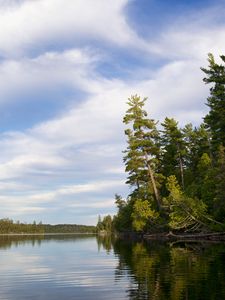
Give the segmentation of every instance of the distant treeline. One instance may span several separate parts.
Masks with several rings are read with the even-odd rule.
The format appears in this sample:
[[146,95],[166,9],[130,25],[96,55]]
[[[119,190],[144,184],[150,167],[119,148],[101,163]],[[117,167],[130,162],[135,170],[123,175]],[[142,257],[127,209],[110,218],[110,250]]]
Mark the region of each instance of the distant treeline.
[[41,222],[37,224],[35,221],[32,224],[22,223],[18,221],[14,222],[13,220],[9,219],[0,219],[0,234],[4,234],[21,233],[25,233],[23,234],[30,233],[42,233],[45,231]]
[[0,234],[12,234],[16,233],[21,234],[30,234],[34,233],[36,234],[41,233],[39,234],[48,233],[95,233],[96,231],[96,227],[94,226],[79,225],[73,224],[62,224],[54,225],[38,223],[34,222],[30,224],[26,223],[22,223],[18,221],[14,222],[13,220],[9,219],[0,219]]
[[42,227],[43,228],[45,233],[95,233],[96,231],[96,227],[94,226],[81,225],[71,224],[59,224],[57,225],[43,224]]

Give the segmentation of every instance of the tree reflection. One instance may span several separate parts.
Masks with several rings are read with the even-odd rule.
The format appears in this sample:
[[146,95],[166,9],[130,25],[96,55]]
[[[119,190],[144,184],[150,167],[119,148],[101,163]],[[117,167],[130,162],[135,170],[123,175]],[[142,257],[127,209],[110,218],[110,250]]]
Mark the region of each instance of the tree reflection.
[[[151,243],[115,240],[113,244],[114,253],[118,258],[118,265],[115,272],[115,280],[117,281],[125,277],[129,279],[130,286],[127,290],[128,298],[133,299],[167,300],[194,299],[225,299],[225,246],[224,244],[194,243],[179,243],[175,244],[157,243]],[[110,247],[108,243],[102,242],[102,246],[109,252]]]
[[41,245],[42,242],[48,242],[53,240],[57,242],[78,242],[81,240],[87,240],[88,238],[93,239],[93,234],[52,234],[46,235],[42,234],[28,235],[24,234],[24,235],[20,234],[16,235],[12,234],[14,235],[0,235],[0,249],[8,249],[12,247],[17,247],[21,245],[30,244],[32,244],[32,246],[37,246]]
[[114,236],[110,234],[107,234],[103,235],[98,235],[96,236],[98,248],[99,252],[101,248],[101,247],[107,251],[107,253],[110,253],[113,248],[113,243],[114,245],[115,240]]
[[0,236],[0,249],[8,249],[12,247],[12,246],[17,247],[21,245],[27,244],[28,243],[33,245],[31,246],[40,245],[44,237],[43,235],[28,236],[24,235],[2,235],[4,236]]

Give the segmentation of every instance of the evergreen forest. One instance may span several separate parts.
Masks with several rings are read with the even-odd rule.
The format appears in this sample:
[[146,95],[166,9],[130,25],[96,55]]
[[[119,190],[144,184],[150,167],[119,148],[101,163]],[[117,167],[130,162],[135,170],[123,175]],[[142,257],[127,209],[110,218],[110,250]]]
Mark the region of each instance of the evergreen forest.
[[103,220],[99,219],[97,226],[98,230],[115,230],[120,233],[128,231],[135,232],[202,232],[225,231],[225,56],[221,56],[221,65],[216,62],[213,55],[208,54],[208,68],[201,68],[204,75],[203,82],[209,86],[209,95],[206,101],[208,112],[200,125],[196,127],[189,123],[183,127],[179,126],[178,121],[167,116],[161,124],[148,115],[145,109],[147,98],[142,99],[139,95],[132,95],[127,101],[128,108],[122,122],[126,125],[125,133],[128,147],[124,150],[123,159],[127,176],[126,184],[130,187],[130,193],[125,200],[119,195],[115,194],[115,201],[118,211],[114,217],[106,216]]
[[73,234],[74,233],[96,233],[96,227],[94,226],[83,225],[71,224],[60,224],[54,225],[46,224],[42,224],[42,222],[37,223],[37,222],[30,223],[16,222],[10,219],[0,219],[0,234],[46,234],[69,233]]

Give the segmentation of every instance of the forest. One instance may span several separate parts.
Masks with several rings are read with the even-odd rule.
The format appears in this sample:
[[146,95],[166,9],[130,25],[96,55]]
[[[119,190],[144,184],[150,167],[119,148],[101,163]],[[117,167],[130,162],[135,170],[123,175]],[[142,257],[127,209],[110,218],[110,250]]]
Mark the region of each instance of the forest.
[[167,116],[161,124],[149,116],[145,109],[147,98],[142,99],[139,95],[132,95],[127,101],[128,108],[122,122],[126,125],[125,133],[128,147],[123,151],[123,159],[127,176],[126,184],[130,186],[130,193],[125,200],[119,195],[115,194],[115,201],[118,211],[114,217],[106,216],[98,221],[97,227],[99,231],[115,230],[119,232],[129,231],[134,232],[209,232],[225,230],[225,64],[225,56],[220,56],[222,64],[216,62],[213,55],[208,54],[208,68],[201,68],[204,75],[203,82],[209,85],[209,95],[206,101],[208,112],[200,125],[196,127],[189,123],[182,127],[179,126],[178,121]]
[[44,224],[43,227],[45,233],[96,233],[96,228],[95,226],[87,225],[67,224],[58,224],[56,225]]
[[35,221],[32,223],[23,223],[18,221],[16,222],[10,219],[0,219],[0,234],[30,234],[34,233],[37,234],[58,233],[95,233],[96,231],[96,227],[94,226],[81,225],[73,224],[60,224],[54,225],[46,224],[42,224],[42,222],[36,223]]

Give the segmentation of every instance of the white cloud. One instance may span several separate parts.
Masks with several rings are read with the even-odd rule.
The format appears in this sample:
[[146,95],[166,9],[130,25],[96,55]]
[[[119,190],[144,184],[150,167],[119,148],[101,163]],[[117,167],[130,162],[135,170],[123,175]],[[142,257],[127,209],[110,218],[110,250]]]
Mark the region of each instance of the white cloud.
[[106,190],[110,188],[117,187],[121,185],[124,185],[124,181],[120,180],[108,180],[106,181],[99,181],[87,184],[78,185],[66,186],[59,189],[56,193],[57,194],[64,195],[73,194],[88,193],[93,192]]
[[[3,211],[9,214],[46,213],[49,203],[62,209],[73,207],[74,211],[79,208],[101,209],[110,208],[112,195],[116,192],[124,191],[123,178],[122,151],[125,147],[122,118],[126,110],[126,100],[132,93],[150,97],[147,108],[152,118],[163,120],[164,116],[175,117],[183,124],[189,122],[199,124],[206,109],[204,103],[209,90],[202,82],[203,75],[199,68],[206,65],[206,56],[209,51],[216,53],[224,52],[225,29],[223,25],[211,26],[210,22],[201,23],[189,16],[184,20],[180,20],[168,25],[166,29],[152,41],[140,39],[129,26],[124,10],[128,0],[105,1],[101,0],[72,1],[52,0],[37,0],[35,1],[0,1],[0,53],[7,58],[0,63],[0,102],[3,108],[8,103],[10,96],[14,95],[14,101],[19,101],[17,96],[27,91],[34,92],[51,88],[56,91],[58,87],[68,86],[75,91],[83,91],[86,96],[75,96],[70,107],[66,107],[53,118],[38,123],[24,131],[7,132],[0,137],[0,189],[3,193],[0,198]],[[97,67],[110,55],[109,50],[101,48],[99,41],[104,41],[105,45],[124,47],[135,56],[143,59],[153,53],[158,60],[161,56],[166,60],[153,71],[148,59],[142,71],[136,66],[126,79],[119,75],[109,79],[100,75]],[[93,203],[93,194],[100,196]],[[49,50],[49,45],[56,50]],[[60,51],[60,47],[67,50]]]
[[96,201],[93,203],[77,203],[73,203],[69,205],[68,206],[68,207],[73,209],[80,208],[88,209],[93,208],[100,208],[98,209],[107,208],[112,208],[114,206],[115,202],[114,198],[112,198],[102,201]]
[[[0,103],[8,103],[9,99],[11,99],[13,95],[18,97],[21,94],[37,91],[46,90],[46,94],[50,90],[56,91],[59,88],[69,87],[87,92],[97,83],[98,77],[93,80],[92,75],[93,77],[95,63],[100,59],[100,53],[92,51],[87,48],[81,49],[76,48],[61,52],[47,52],[35,58],[28,58],[5,60],[0,64]],[[31,97],[30,101],[34,101]],[[87,83],[89,80],[89,86]]]
[[178,60],[178,59],[185,60],[183,59],[196,60],[201,63],[205,63],[206,55],[210,52],[214,53],[217,57],[225,52],[225,47],[224,43],[225,35],[225,23],[220,21],[224,19],[224,12],[225,14],[224,4],[221,5],[219,2],[213,6],[207,7],[203,10],[197,11],[195,13],[178,16],[172,23],[168,24],[154,40],[150,41],[149,42],[148,50],[167,59]]
[[102,0],[75,0],[77,1],[69,0],[65,1],[61,0],[37,0],[35,1],[27,1],[23,2],[19,5],[12,5],[12,1],[7,7],[4,2],[0,7],[0,28],[5,29],[0,31],[0,52],[6,56],[22,54],[28,50],[37,48],[41,49],[43,44],[49,44],[60,43],[61,45],[78,43],[83,40],[91,39],[92,41],[101,40],[111,42],[122,46],[133,42],[132,40],[137,38],[135,34],[127,24],[123,11],[128,2],[127,0],[117,0],[110,2]]
[[[201,113],[201,97],[205,94],[204,85],[199,84],[192,90],[193,84],[198,81],[200,82],[199,73],[195,71],[195,65],[188,61],[177,61],[165,65],[154,74],[146,72],[147,78],[131,84],[130,80],[104,80],[93,68],[90,77],[88,76],[89,64],[79,65],[82,76],[78,75],[73,81],[80,82],[89,94],[86,100],[77,105],[76,100],[73,107],[54,119],[43,122],[23,132],[13,132],[3,135],[0,141],[1,152],[0,165],[0,179],[24,182],[32,186],[22,195],[4,196],[0,200],[7,204],[4,210],[9,216],[26,215],[26,209],[30,209],[30,214],[39,212],[38,207],[42,209],[43,216],[47,213],[46,204],[55,207],[66,207],[65,197],[69,197],[73,203],[75,212],[80,207],[80,214],[95,209],[99,211],[109,207],[110,202],[106,203],[100,199],[105,196],[107,198],[117,192],[124,191],[125,187],[116,181],[115,185],[108,185],[101,181],[101,177],[106,179],[113,175],[124,179],[122,160],[122,151],[125,147],[125,139],[123,133],[122,117],[126,110],[126,98],[133,93],[139,93],[150,98],[148,109],[153,112],[152,117],[163,117],[171,113],[176,117],[182,114],[182,119],[189,122],[193,118],[188,110],[184,113],[183,108],[185,104],[190,105],[190,98],[194,102],[198,99],[199,103],[193,112],[194,119]],[[55,64],[55,73],[61,74],[60,80],[67,82],[73,73],[66,58],[72,59],[67,53],[50,53],[36,59],[36,68],[40,70],[39,64],[43,67],[43,71],[49,74],[53,73],[50,66]],[[98,193],[99,199],[95,199],[96,203],[91,201],[90,193]],[[82,184],[67,184],[67,181],[80,182]],[[48,76],[43,75],[41,70],[37,77],[43,78]],[[86,199],[85,209],[81,199]],[[33,68],[33,59],[29,71]],[[76,193],[79,197],[73,198]],[[90,59],[84,57],[84,61]],[[98,182],[94,182],[97,176]],[[79,56],[79,52],[74,52]]]
[[203,73],[200,69],[198,61],[182,60],[178,61],[174,61],[165,65],[157,71],[151,79],[142,81],[137,87],[137,92],[143,95],[147,95],[149,99],[147,103],[148,110],[150,111],[152,117],[161,120],[167,116],[176,118],[178,120],[183,124],[192,122],[197,126],[200,122],[207,109],[204,103],[205,103],[208,93],[208,89],[202,81]]
[[40,154],[35,156],[36,155],[30,155],[25,154],[27,155],[17,156],[7,162],[0,165],[0,178],[4,178],[5,180],[8,176],[10,178],[11,176],[15,177],[19,174],[21,176],[23,172],[26,173],[36,172],[42,174],[47,172],[47,174],[51,174],[51,171],[48,171],[48,169],[54,169],[55,166],[59,167],[65,165],[66,161],[65,159],[58,157],[54,157],[53,155],[49,155],[49,157],[45,157]]
[[0,182],[0,190],[2,193],[7,192],[13,191],[14,190],[22,192],[23,190],[23,192],[31,188],[31,186],[27,184],[17,182],[13,182],[13,181],[8,182],[2,181],[4,182]]
[[[15,191],[15,194],[2,194],[0,197],[1,213],[1,217],[5,216],[19,218],[19,216],[28,214],[32,215],[36,215],[40,213],[44,214],[49,212],[51,205],[51,211],[56,211],[68,209],[80,209],[80,212],[87,213],[92,209],[100,209],[112,207],[114,202],[114,198],[113,195],[114,189],[121,189],[124,185],[124,180],[107,180],[103,181],[98,181],[82,184],[62,186],[52,190],[46,191],[34,191],[30,186],[30,190],[25,191],[21,194],[20,190]],[[96,194],[102,194],[112,191],[112,198],[102,201],[100,196],[96,198]],[[57,202],[57,207],[53,207]],[[85,202],[81,200],[85,198]]]
[[207,54],[210,52],[214,53],[217,56],[223,54],[225,51],[224,41],[225,35],[225,27],[221,27],[217,28],[210,28],[200,29],[192,32],[185,28],[175,31],[170,31],[160,39],[158,49],[160,55],[166,56],[174,59],[185,58],[194,59],[198,58],[201,62],[205,59]]

